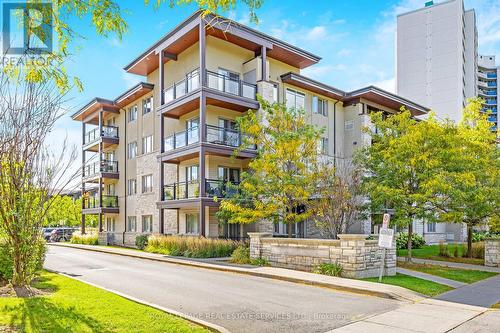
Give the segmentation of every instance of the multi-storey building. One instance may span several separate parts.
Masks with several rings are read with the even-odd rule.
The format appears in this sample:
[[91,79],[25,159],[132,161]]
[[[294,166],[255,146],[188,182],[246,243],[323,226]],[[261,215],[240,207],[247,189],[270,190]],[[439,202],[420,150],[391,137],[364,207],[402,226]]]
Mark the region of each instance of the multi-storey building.
[[[96,98],[73,115],[73,119],[82,122],[83,203],[82,224],[85,225],[85,217],[90,214],[98,216],[100,232],[106,233],[109,241],[119,244],[133,244],[137,235],[143,233],[178,234],[236,238],[245,237],[247,231],[267,231],[285,235],[287,231],[283,225],[267,222],[243,226],[220,223],[216,216],[219,202],[213,199],[229,194],[225,190],[228,182],[238,183],[242,172],[256,153],[255,147],[246,147],[234,158],[234,148],[241,146],[243,134],[238,130],[235,120],[249,110],[259,110],[256,93],[270,101],[285,102],[289,106],[304,108],[312,124],[326,128],[321,143],[324,154],[341,158],[350,158],[355,149],[371,142],[369,136],[361,130],[369,124],[369,112],[380,111],[388,114],[398,112],[403,105],[416,116],[427,113],[427,108],[406,99],[372,86],[351,92],[346,92],[303,76],[301,70],[317,63],[321,59],[316,55],[227,19],[201,16],[196,12],[126,66],[124,71],[145,77],[145,81],[128,90],[114,100]],[[294,227],[293,234],[304,237],[319,237],[312,224],[305,223]],[[372,231],[370,220],[358,223],[350,232],[368,233]]]
[[397,19],[396,60],[396,93],[430,108],[441,118],[448,118],[456,121],[460,120],[463,108],[468,98],[477,96],[477,86],[476,82],[477,68],[477,56],[478,42],[475,13],[473,9],[465,11],[463,0],[450,0],[435,4],[433,1],[428,1],[423,8],[399,15]]
[[500,91],[499,81],[498,77],[500,74],[500,67],[497,67],[495,61],[495,56],[486,56],[480,55],[478,61],[478,96],[485,100],[484,111],[490,110],[489,120],[494,124],[492,130],[497,131],[499,123],[498,112],[498,98]]

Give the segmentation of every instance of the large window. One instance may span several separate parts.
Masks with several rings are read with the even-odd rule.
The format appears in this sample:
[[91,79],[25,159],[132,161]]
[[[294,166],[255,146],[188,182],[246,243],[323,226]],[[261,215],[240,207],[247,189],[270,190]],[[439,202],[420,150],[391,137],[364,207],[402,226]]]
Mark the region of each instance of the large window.
[[198,214],[186,214],[186,233],[189,234],[198,234]]
[[112,217],[107,217],[106,220],[106,231],[110,232],[114,232],[115,230],[115,219]]
[[127,221],[127,226],[126,231],[131,232],[136,232],[137,230],[137,225],[136,216],[128,216]]
[[146,176],[142,176],[142,193],[146,193],[154,191],[153,190],[153,180],[152,175],[144,175]]
[[142,140],[142,153],[145,154],[151,153],[153,150],[153,135],[145,137]]
[[129,179],[127,182],[127,194],[130,195],[135,195],[137,192],[137,183],[136,179]]
[[153,97],[150,97],[143,100],[143,114],[146,114],[152,111],[153,105]]
[[137,118],[137,109],[138,109],[137,105],[133,105],[135,106],[130,107],[128,111],[128,121],[131,122],[136,120]]
[[305,105],[305,94],[302,93],[291,89],[286,89],[286,104],[287,108],[304,109]]
[[136,157],[137,153],[137,142],[132,142],[128,144],[128,159],[132,159]]
[[145,233],[151,233],[152,231],[152,215],[143,215],[142,218],[142,232]]
[[194,181],[198,180],[198,173],[199,169],[198,165],[194,165],[186,167],[186,181]]
[[328,116],[328,104],[327,100],[322,99],[316,96],[313,96],[312,99],[312,112],[316,114],[320,114],[324,116]]
[[427,232],[436,232],[436,223],[434,222],[430,222],[432,223],[427,223]]

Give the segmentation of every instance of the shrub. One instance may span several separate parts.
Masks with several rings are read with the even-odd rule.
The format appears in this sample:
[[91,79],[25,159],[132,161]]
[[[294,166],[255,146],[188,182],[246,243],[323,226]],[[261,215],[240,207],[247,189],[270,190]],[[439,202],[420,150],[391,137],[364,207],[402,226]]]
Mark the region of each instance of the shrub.
[[10,249],[6,243],[2,242],[1,244],[0,242],[0,281],[3,280],[7,281],[11,279],[12,278],[13,264],[12,258],[12,254]]
[[[407,249],[408,238],[408,234],[406,233],[399,233],[396,239],[396,245],[397,249]],[[412,236],[412,247],[413,249],[417,249],[421,248],[425,245],[425,241],[423,237],[417,234],[413,233]]]
[[[472,258],[480,259],[484,259],[485,250],[485,246],[484,242],[478,242],[472,244]],[[463,256],[468,256],[468,252],[469,250],[468,248],[466,252],[465,250]]]
[[341,276],[343,269],[341,265],[337,263],[321,263],[313,269],[313,272],[319,274],[333,276],[337,277]]
[[488,238],[500,238],[500,235],[495,233],[485,232],[474,232],[472,235],[472,242],[481,242]]
[[238,264],[251,264],[250,253],[250,248],[245,246],[239,246],[232,252],[230,262]]
[[439,256],[444,257],[450,257],[449,249],[448,248],[448,243],[447,245],[444,241],[440,241],[439,244]]
[[251,264],[257,266],[269,266],[269,263],[267,259],[263,258],[259,258],[255,259],[251,259]]
[[94,233],[90,233],[82,234],[78,231],[77,231],[75,232],[74,232],[71,239],[70,238],[70,243],[75,244],[94,245],[98,245],[98,234]]
[[148,243],[148,239],[149,235],[137,235],[135,241],[135,245],[136,245],[138,249],[143,250],[147,247]]
[[[13,273],[13,256],[11,248],[4,242],[0,242],[0,281],[3,280],[8,281],[12,279]],[[45,258],[46,248],[46,243],[44,239],[40,238],[38,242],[36,242],[34,246],[31,250],[31,255],[27,259],[29,260],[24,264],[28,267],[31,267],[30,271],[35,273],[42,269]]]
[[157,253],[174,256],[180,256],[196,258],[210,258],[231,256],[234,250],[243,243],[230,240],[216,239],[212,239],[200,237],[178,236],[150,236],[145,250],[148,252]]

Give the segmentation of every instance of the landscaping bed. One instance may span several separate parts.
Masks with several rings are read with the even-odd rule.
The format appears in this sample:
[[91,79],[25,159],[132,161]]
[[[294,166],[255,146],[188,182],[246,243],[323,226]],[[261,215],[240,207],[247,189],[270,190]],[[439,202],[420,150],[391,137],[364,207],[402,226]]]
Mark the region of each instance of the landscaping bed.
[[[385,284],[394,285],[409,289],[424,295],[432,297],[448,291],[454,288],[445,285],[422,279],[398,273],[394,276],[387,276],[383,277],[381,283]],[[374,282],[378,282],[378,276],[373,278],[367,278],[362,280]]]
[[[412,249],[412,257],[417,258],[452,262],[472,264],[479,265],[484,265],[484,259],[472,258],[463,257],[465,249],[463,245],[458,246],[458,256],[454,256],[455,251],[454,246],[450,245],[450,248],[454,251],[450,251],[450,256],[440,256],[440,250],[439,245],[426,245],[419,249]],[[409,251],[405,249],[401,249],[397,251],[398,257],[406,257]]]
[[432,265],[424,264],[402,262],[398,262],[397,266],[403,268],[437,276],[448,279],[466,283],[473,283],[496,275],[496,273],[491,272],[487,272],[475,270],[470,270],[455,268]]
[[44,272],[34,285],[38,289],[46,292],[46,295],[28,298],[8,297],[0,298],[0,332],[5,326],[13,331],[26,332],[180,332],[211,332],[206,329],[188,321],[147,306],[136,303],[114,294],[72,279],[52,273]]

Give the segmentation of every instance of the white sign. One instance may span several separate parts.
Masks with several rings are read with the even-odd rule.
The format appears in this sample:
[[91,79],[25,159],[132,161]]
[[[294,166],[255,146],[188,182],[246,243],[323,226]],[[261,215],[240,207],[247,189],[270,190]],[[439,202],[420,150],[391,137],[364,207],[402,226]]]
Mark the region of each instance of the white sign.
[[382,228],[383,228],[387,229],[389,226],[390,218],[390,214],[385,213],[383,216],[383,221]]
[[381,228],[379,232],[379,236],[378,243],[379,247],[384,248],[392,248],[392,246],[394,235],[394,229],[382,228]]

